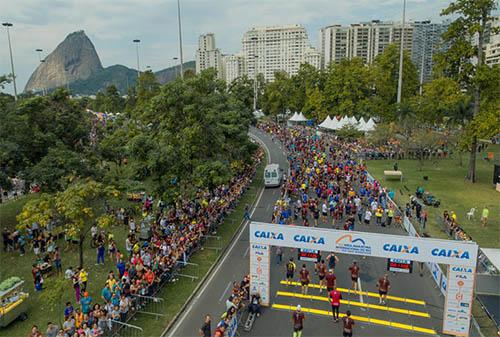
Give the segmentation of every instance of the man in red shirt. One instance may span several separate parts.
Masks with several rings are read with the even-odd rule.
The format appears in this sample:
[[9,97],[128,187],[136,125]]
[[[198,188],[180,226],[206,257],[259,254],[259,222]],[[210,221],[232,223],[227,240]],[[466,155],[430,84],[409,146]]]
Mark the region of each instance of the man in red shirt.
[[301,306],[297,305],[296,311],[292,314],[293,333],[293,337],[301,337],[303,328],[303,323],[305,319],[305,315],[304,314],[301,310]]
[[327,292],[330,293],[336,285],[336,277],[334,274],[333,269],[330,269],[326,275],[325,277],[326,283]]
[[388,274],[386,274],[381,278],[379,279],[377,284],[379,291],[379,297],[380,295],[379,303],[382,304],[386,304],[386,300],[388,291],[390,287],[390,282],[388,278]]
[[355,324],[354,320],[350,317],[351,315],[351,313],[348,309],[346,312],[346,316],[344,316],[342,320],[343,322],[343,337],[352,337],[353,335],[353,327]]
[[341,293],[334,287],[332,291],[329,292],[329,296],[331,303],[334,322],[338,322],[339,320],[339,313],[340,301],[342,297]]
[[308,270],[307,271],[306,266],[304,263],[299,273],[300,275],[301,290],[302,294],[306,295],[308,291],[308,285],[310,281],[310,274]]
[[352,289],[356,292],[358,288],[358,283],[359,273],[360,269],[356,261],[353,261],[352,265],[349,268],[349,270],[351,274],[352,285]]

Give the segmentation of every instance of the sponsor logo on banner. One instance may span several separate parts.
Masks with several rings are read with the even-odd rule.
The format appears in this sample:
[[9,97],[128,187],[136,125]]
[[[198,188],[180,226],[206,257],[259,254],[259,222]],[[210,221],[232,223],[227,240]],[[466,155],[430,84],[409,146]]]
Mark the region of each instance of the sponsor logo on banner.
[[261,238],[277,240],[284,240],[284,238],[283,233],[278,233],[267,231],[261,231],[257,230],[254,234],[256,238]]
[[468,251],[457,250],[451,249],[447,249],[435,248],[431,250],[431,254],[434,256],[441,257],[453,258],[460,259],[464,259],[468,260],[470,259],[470,255]]
[[389,252],[405,253],[410,254],[419,254],[419,250],[417,246],[413,246],[387,243],[383,245],[383,250]]
[[339,250],[339,252],[343,253],[347,253],[365,255],[371,255],[372,251],[371,246],[367,245],[364,239],[358,236],[350,234],[346,234],[338,238],[335,242],[335,248]]
[[293,239],[295,242],[306,243],[311,243],[320,245],[324,245],[325,243],[325,239],[322,237],[317,237],[306,235],[302,235],[298,234],[293,237]]

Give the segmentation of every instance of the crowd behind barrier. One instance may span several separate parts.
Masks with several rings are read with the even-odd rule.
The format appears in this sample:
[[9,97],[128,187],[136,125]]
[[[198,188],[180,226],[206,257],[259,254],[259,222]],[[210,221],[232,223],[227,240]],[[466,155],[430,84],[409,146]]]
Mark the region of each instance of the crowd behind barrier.
[[[241,196],[249,188],[264,151],[260,149],[253,155],[253,164],[247,166],[227,184],[219,186],[211,191],[199,191],[193,200],[180,200],[169,206],[160,200],[156,201],[151,197],[143,196],[140,225],[136,224],[133,214],[122,208],[114,209],[105,204],[106,212],[115,215],[118,224],[129,228],[124,251],[118,250],[112,231],[108,232],[101,231],[94,225],[91,230],[92,244],[96,247],[97,257],[97,264],[104,264],[105,259],[111,260],[116,268],[109,271],[99,299],[92,298],[87,291],[87,284],[92,281],[84,268],[68,268],[63,272],[69,287],[73,286],[75,297],[75,305],[71,302],[66,303],[64,310],[64,322],[61,327],[50,322],[44,335],[36,325],[30,333],[29,337],[83,337],[116,336],[120,330],[133,326],[126,323],[138,312],[143,310],[151,302],[162,302],[161,298],[154,297],[166,283],[178,281],[176,275],[186,264],[192,255],[202,247],[207,237],[215,234],[227,215],[235,209]],[[24,231],[18,230],[4,234],[4,250],[23,253],[28,247],[32,247],[36,255],[53,268],[55,272],[62,272],[61,261],[61,252],[57,244],[57,237],[52,235],[52,228],[42,228],[35,222]],[[36,291],[43,291],[43,275],[40,265],[34,264],[32,272]],[[230,329],[234,324],[233,317],[238,317],[227,311]],[[244,291],[233,298],[234,302],[243,295]]]

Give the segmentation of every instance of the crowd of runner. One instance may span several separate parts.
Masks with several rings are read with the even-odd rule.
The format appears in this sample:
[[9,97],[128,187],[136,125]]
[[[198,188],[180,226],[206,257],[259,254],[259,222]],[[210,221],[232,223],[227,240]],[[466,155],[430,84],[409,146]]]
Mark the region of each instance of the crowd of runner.
[[[284,180],[282,187],[282,198],[277,201],[271,219],[273,223],[298,225],[316,227],[322,224],[337,229],[354,230],[356,225],[373,226],[391,226],[399,216],[389,198],[393,198],[393,192],[385,189],[375,180],[369,179],[366,169],[358,154],[372,151],[359,143],[346,142],[327,134],[318,135],[314,129],[297,127],[284,129],[272,123],[260,124],[259,128],[272,136],[273,140],[281,142],[286,150],[289,167],[289,173]],[[338,257],[332,253],[322,259],[320,254],[314,268],[314,274],[318,277],[320,293],[326,289],[332,308],[333,322],[340,322],[339,308],[343,297],[336,287],[335,268],[338,262]],[[313,273],[307,269],[306,263],[298,269],[292,257],[285,265],[287,285],[291,285],[298,276],[302,295],[307,295]],[[301,337],[305,317],[299,304],[292,315],[293,337]],[[380,304],[385,304],[390,285],[389,277],[385,274],[377,282]],[[358,263],[354,260],[348,269],[352,282],[350,289],[355,293],[358,289],[358,279],[361,271]],[[342,331],[344,336],[352,336],[354,323],[349,311],[342,316]],[[282,259],[282,248],[277,248],[277,263],[280,264]]]

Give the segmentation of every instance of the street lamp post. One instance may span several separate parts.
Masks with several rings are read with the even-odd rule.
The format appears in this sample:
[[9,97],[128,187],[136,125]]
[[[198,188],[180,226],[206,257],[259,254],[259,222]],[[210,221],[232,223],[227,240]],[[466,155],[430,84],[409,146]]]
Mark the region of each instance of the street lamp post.
[[[42,56],[43,49],[38,48],[34,50],[37,52],[40,64],[44,63],[44,59],[43,61],[41,54]],[[45,94],[45,88],[42,87],[41,90],[42,88],[42,96],[46,95]]]
[[253,111],[256,111],[257,109],[257,69],[258,59],[258,55],[253,55],[254,63],[254,88],[253,107]]
[[181,18],[180,1],[181,0],[177,0],[177,4],[178,24],[179,39],[180,55],[180,66],[181,78],[183,78],[183,57],[182,38]]
[[404,40],[405,18],[406,4],[406,0],[403,0],[403,5],[402,22],[402,26],[400,40],[400,47],[399,68],[398,84],[397,93],[397,103],[400,104],[401,102],[402,91],[403,73],[403,62]]
[[177,74],[177,70],[178,66],[176,64],[177,59],[178,61],[178,57],[173,57],[174,72],[175,76],[174,79],[176,79],[178,75]]
[[16,102],[17,100],[17,92],[16,79],[14,67],[13,57],[11,43],[9,27],[12,27],[13,25],[14,24],[7,22],[5,22],[1,24],[5,27],[6,27],[8,38],[9,49],[11,66],[12,75],[14,90],[14,96]]
[[137,75],[139,78],[140,74],[140,70],[139,55],[139,43],[141,42],[140,39],[134,39],[133,42],[134,43],[136,44],[136,51],[137,69]]

